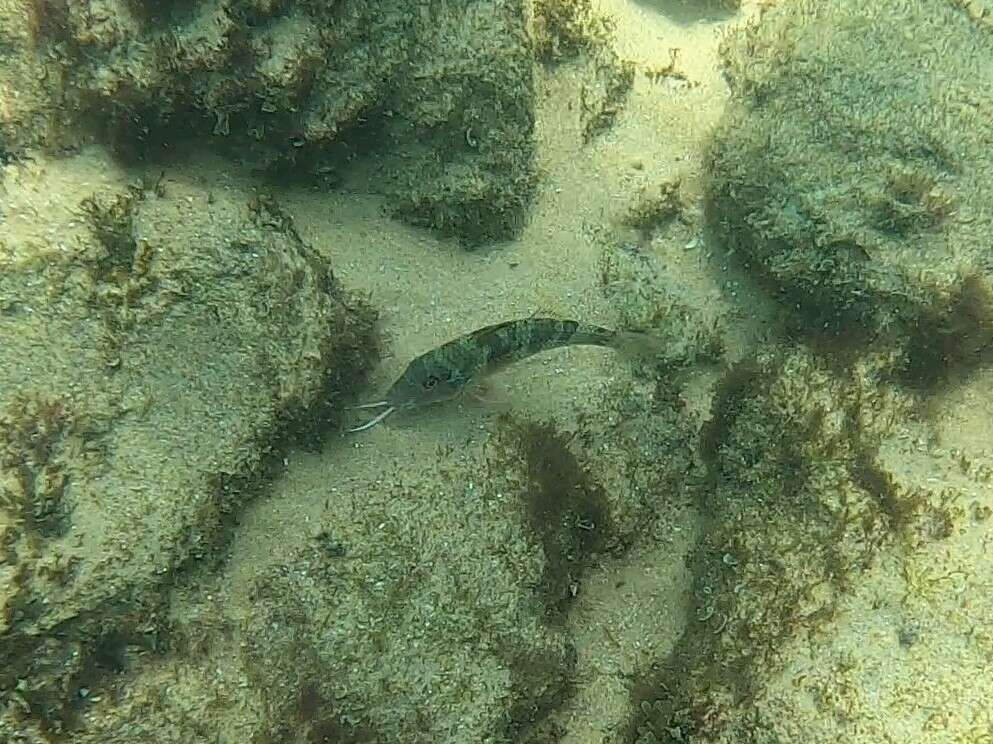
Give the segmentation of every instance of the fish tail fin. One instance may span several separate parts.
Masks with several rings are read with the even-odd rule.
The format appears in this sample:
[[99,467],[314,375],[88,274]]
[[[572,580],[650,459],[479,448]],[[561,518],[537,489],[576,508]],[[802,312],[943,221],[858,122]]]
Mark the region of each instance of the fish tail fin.
[[636,331],[616,331],[612,339],[611,346],[623,355],[636,360],[651,360],[664,354],[666,350],[666,340],[654,334]]

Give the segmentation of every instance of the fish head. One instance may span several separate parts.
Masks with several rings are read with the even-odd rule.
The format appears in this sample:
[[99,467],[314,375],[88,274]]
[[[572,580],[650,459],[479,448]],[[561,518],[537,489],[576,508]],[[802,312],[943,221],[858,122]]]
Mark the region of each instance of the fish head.
[[405,372],[393,385],[386,397],[390,404],[398,408],[413,408],[449,400],[458,397],[470,380],[447,365],[433,364],[421,358],[411,363]]

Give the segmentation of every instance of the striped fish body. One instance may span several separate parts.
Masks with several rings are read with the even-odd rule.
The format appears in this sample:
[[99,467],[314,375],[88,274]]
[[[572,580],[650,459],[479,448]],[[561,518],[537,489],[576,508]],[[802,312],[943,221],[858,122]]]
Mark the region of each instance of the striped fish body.
[[448,342],[414,359],[385,397],[390,404],[399,408],[418,406],[454,398],[471,382],[516,362],[547,350],[573,345],[616,346],[620,335],[615,331],[574,321],[537,317],[529,317],[487,326]]

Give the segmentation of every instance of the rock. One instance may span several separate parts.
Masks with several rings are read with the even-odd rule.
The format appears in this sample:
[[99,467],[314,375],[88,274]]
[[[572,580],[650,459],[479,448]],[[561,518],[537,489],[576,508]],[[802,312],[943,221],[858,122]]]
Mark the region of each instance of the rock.
[[[896,729],[907,742],[932,742],[935,722],[920,716],[919,700],[941,700],[943,731],[964,733],[985,715],[989,689],[982,673],[990,654],[989,601],[983,578],[990,561],[984,546],[993,502],[990,453],[949,451],[935,444],[936,429],[909,416],[915,401],[894,386],[880,383],[882,365],[864,362],[844,374],[831,371],[809,351],[772,346],[733,367],[721,383],[700,445],[711,476],[700,506],[709,521],[693,559],[695,608],[677,648],[634,685],[628,735],[636,742],[737,742],[760,729],[770,742],[848,738],[856,742],[874,742]],[[968,637],[976,641],[950,644],[947,639]]]
[[[33,44],[18,42],[19,58],[51,79],[48,95],[48,124],[62,123],[55,115],[67,115],[69,127],[93,129],[123,155],[142,160],[160,155],[163,147],[194,139],[262,171],[338,184],[358,159],[368,188],[385,194],[398,217],[456,236],[468,246],[514,236],[523,224],[534,188],[532,55],[522,0],[490,0],[455,6],[436,0],[412,8],[401,0],[372,4],[359,0],[334,3],[290,3],[253,0],[146,3],[118,0],[83,3],[60,0],[37,5],[36,17],[10,13],[18,39],[31,37]],[[46,100],[33,82],[9,81],[31,99]],[[8,132],[27,121],[10,114]],[[0,109],[0,138],[4,132],[4,112]]]
[[96,667],[113,667],[126,646],[154,647],[160,627],[160,584],[211,550],[228,514],[249,496],[266,457],[292,422],[323,399],[335,404],[359,378],[375,353],[371,312],[352,301],[274,203],[217,180],[202,185],[165,176],[153,186],[131,184],[101,154],[89,152],[51,168],[44,159],[6,169],[0,249],[0,491],[0,689],[16,689],[21,706],[8,706],[7,714],[28,716],[57,731],[71,712],[77,689]]
[[784,4],[724,44],[726,72],[736,99],[710,153],[709,216],[718,235],[795,318],[795,328],[809,337],[862,348],[871,342],[905,350],[898,373],[912,384],[930,385],[957,368],[969,369],[989,355],[993,334],[993,279],[989,237],[993,230],[993,156],[988,144],[993,136],[993,36],[950,3]]

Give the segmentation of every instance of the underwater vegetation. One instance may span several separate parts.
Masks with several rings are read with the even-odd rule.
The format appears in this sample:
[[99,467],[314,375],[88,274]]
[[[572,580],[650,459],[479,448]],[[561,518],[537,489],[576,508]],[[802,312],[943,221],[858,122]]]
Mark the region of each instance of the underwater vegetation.
[[0,106],[0,160],[18,160],[30,147],[72,148],[92,137],[109,144],[125,162],[146,163],[173,156],[185,143],[199,142],[283,183],[291,178],[334,187],[348,177],[356,161],[372,168],[363,183],[385,196],[392,215],[453,237],[467,247],[513,238],[525,224],[537,178],[534,159],[535,60],[551,65],[582,58],[581,114],[586,141],[609,128],[631,88],[635,68],[614,53],[612,24],[585,0],[492,0],[455,5],[435,0],[418,4],[414,13],[405,2],[259,2],[255,0],[150,3],[115,0],[94,5],[63,0],[8,0],[0,5],[0,42],[10,62],[0,73],[4,88],[18,91]]
[[840,3],[779,8],[724,44],[725,70],[735,101],[713,143],[709,157],[708,216],[715,231],[748,271],[780,299],[798,335],[829,345],[884,346],[902,352],[892,373],[911,385],[927,388],[986,360],[993,335],[989,237],[993,232],[993,165],[990,148],[993,66],[990,36],[950,3],[883,2],[864,7]]
[[[26,233],[7,221],[0,228],[0,327],[7,362],[0,366],[0,688],[4,704],[0,732],[6,740],[23,725],[54,735],[71,725],[84,690],[129,647],[148,648],[161,632],[161,585],[170,572],[213,551],[224,537],[225,516],[252,492],[253,478],[319,395],[330,397],[335,410],[371,364],[376,349],[373,312],[343,291],[313,249],[301,240],[275,202],[221,184],[199,185],[165,175],[154,184],[113,185],[94,179],[75,204],[56,199],[29,209],[45,211]],[[58,189],[112,167],[102,156],[89,154],[65,162],[57,169],[22,170],[4,183],[6,215],[20,215],[37,189]]]
[[[695,613],[672,653],[654,663],[631,686],[631,715],[618,740],[634,742],[770,742],[835,740],[879,741],[898,727],[904,740],[929,741],[954,729],[963,740],[982,741],[990,730],[983,685],[960,685],[938,671],[929,679],[923,669],[979,668],[990,659],[986,640],[951,660],[940,639],[966,630],[985,610],[982,561],[973,568],[957,552],[985,528],[990,501],[988,454],[955,455],[935,444],[936,435],[918,417],[924,398],[983,371],[990,343],[990,168],[988,147],[990,111],[992,38],[952,4],[887,2],[875,4],[783,4],[725,42],[722,50],[734,100],[710,147],[707,218],[738,264],[782,306],[782,321],[794,346],[769,345],[749,350],[724,373],[714,391],[709,422],[700,430],[700,451],[709,476],[697,493],[706,524],[693,558]],[[964,599],[955,611],[940,605],[953,575]],[[916,720],[923,700],[941,700],[946,714]],[[886,627],[867,645],[864,623]],[[890,647],[912,651],[913,661],[894,660]],[[918,629],[928,622],[933,635],[924,641]]]
[[[915,555],[985,521],[985,510],[967,507],[979,487],[989,500],[989,459],[965,463],[961,472],[948,454],[915,449],[913,458],[934,463],[923,474],[905,469],[898,455],[920,436],[906,414],[915,405],[911,396],[880,383],[880,370],[864,364],[840,376],[808,352],[771,346],[735,364],[718,384],[710,420],[701,432],[701,450],[708,476],[697,492],[707,524],[690,562],[694,572],[693,614],[674,651],[631,685],[632,713],[621,740],[638,742],[787,741],[825,727],[821,715],[832,721],[834,704],[848,706],[849,716],[862,716],[866,726],[878,725],[869,701],[858,698],[852,680],[846,701],[841,679],[825,672],[815,681],[793,667],[806,668],[806,647],[829,659],[849,641],[834,641],[853,612],[871,612],[871,608],[852,609],[853,597],[877,579],[881,567],[904,578],[890,588],[872,588],[869,600],[885,606],[887,593],[903,591],[904,613],[935,591],[931,576],[917,569]],[[804,711],[806,692],[815,688],[835,701]],[[783,673],[797,692],[784,694],[775,680]],[[838,673],[869,664],[871,660],[839,664]],[[929,472],[949,473],[940,479],[924,477]],[[790,706],[792,717],[782,717],[783,706]]]
[[56,0],[9,0],[0,6],[2,34],[14,64],[3,73],[21,94],[0,110],[0,152],[15,158],[29,146],[74,144],[91,132],[130,160],[154,160],[192,138],[249,166],[285,179],[290,173],[331,184],[339,183],[353,158],[375,153],[377,183],[399,218],[451,234],[468,245],[514,236],[524,220],[534,183],[532,53],[521,0],[496,0],[467,4],[419,3],[413,13],[406,2],[259,2],[255,0],[147,3],[118,0],[96,4]]
[[582,68],[579,106],[584,143],[588,143],[610,128],[622,107],[633,84],[635,67],[632,62],[621,59],[615,50],[613,21],[596,10],[590,0],[534,0],[532,7],[532,35],[535,57],[546,65],[555,66],[578,61]]

